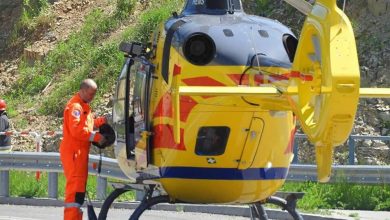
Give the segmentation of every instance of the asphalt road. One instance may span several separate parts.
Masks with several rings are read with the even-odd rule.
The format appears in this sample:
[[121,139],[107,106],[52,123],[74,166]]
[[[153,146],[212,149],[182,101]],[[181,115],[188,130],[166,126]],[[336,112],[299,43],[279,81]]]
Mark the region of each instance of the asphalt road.
[[[63,220],[63,208],[59,207],[26,206],[18,205],[0,205],[0,220]],[[141,217],[140,220],[214,220],[247,220],[250,218],[233,216],[206,214],[202,213],[163,211],[151,211],[147,210]],[[390,212],[357,211],[337,210],[328,210],[331,214],[331,216],[323,216],[314,218],[306,216],[305,219],[317,219],[315,220],[321,219],[328,220],[332,219],[359,220],[390,220]],[[133,210],[125,209],[110,209],[107,220],[118,220],[129,219],[129,218]],[[85,207],[84,209],[84,220],[88,220]],[[95,209],[96,213],[100,211],[99,209]]]
[[[63,209],[58,207],[40,207],[22,206],[4,205],[0,205],[0,220],[59,220],[63,219]],[[248,220],[248,218],[240,217],[233,217],[222,215],[217,215],[197,213],[183,212],[154,211],[146,211],[143,216],[141,216],[140,220],[207,220]],[[130,215],[132,211],[121,209],[110,209],[107,220],[116,220],[129,219]],[[84,211],[84,220],[88,220],[85,208]],[[98,213],[98,209],[94,210]]]

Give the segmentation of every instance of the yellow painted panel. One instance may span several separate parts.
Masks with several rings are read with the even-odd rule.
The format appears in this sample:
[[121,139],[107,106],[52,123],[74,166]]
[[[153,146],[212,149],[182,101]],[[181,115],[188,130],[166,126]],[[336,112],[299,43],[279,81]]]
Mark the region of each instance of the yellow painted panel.
[[244,148],[239,164],[238,169],[246,169],[252,166],[253,162],[254,159],[258,150],[259,144],[262,137],[263,129],[264,124],[262,119],[260,118],[255,117],[254,119],[253,117],[251,124],[250,129],[248,132],[247,140],[246,140]]

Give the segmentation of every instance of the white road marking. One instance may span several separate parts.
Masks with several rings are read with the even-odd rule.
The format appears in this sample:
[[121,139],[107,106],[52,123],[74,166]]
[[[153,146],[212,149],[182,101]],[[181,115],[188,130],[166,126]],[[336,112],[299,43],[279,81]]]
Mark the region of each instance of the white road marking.
[[0,216],[0,220],[37,220],[39,219],[27,218],[13,217],[11,216]]

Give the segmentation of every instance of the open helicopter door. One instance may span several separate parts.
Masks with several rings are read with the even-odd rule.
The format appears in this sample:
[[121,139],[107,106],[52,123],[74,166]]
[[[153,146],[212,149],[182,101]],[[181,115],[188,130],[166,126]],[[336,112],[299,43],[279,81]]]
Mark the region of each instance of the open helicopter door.
[[135,153],[137,168],[138,169],[146,168],[151,160],[150,140],[149,139],[151,132],[149,132],[149,109],[151,86],[151,78],[153,71],[153,65],[146,60],[141,58],[142,59],[136,59],[131,69],[130,86],[131,90],[129,95],[132,95],[132,102],[131,102],[133,109],[132,111],[133,115],[129,115],[130,117],[130,124],[132,123],[131,120],[133,120],[134,130],[134,135]]
[[134,47],[141,47],[141,45],[133,44],[126,44],[130,51],[127,51],[126,45],[120,45],[122,51],[127,53],[126,60],[117,83],[116,94],[114,100],[113,116],[114,127],[117,132],[117,145],[120,146],[126,147],[126,153],[127,159],[136,159],[137,169],[146,168],[150,161],[151,160],[149,146],[149,132],[147,131],[149,128],[149,101],[151,86],[151,77],[154,68],[146,59],[132,52]]

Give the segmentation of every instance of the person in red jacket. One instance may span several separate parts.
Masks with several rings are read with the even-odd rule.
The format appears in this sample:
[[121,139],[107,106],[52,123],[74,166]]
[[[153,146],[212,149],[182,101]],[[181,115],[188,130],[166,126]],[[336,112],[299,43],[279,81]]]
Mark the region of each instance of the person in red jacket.
[[106,123],[105,117],[99,117],[94,119],[89,103],[93,100],[97,90],[97,84],[91,79],[84,79],[81,84],[79,92],[72,97],[68,102],[63,113],[63,138],[60,147],[60,156],[62,163],[66,180],[64,212],[64,220],[81,220],[83,213],[80,208],[84,202],[86,189],[86,185],[88,174],[88,158],[91,142],[95,142],[101,144],[106,141],[104,136],[98,132],[93,131],[105,123]]

